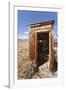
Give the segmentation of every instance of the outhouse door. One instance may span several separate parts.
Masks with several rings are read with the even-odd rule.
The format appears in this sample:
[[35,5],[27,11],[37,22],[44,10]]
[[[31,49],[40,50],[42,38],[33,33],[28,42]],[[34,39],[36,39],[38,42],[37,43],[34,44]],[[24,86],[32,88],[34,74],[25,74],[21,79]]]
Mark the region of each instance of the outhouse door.
[[52,71],[53,63],[54,59],[53,46],[53,42],[52,31],[48,32],[50,31],[39,31],[35,32],[35,59],[37,66],[38,67],[43,64],[47,62],[48,60],[48,70],[51,71]]
[[36,51],[36,62],[38,67],[43,64],[47,62],[48,61],[49,49],[49,32],[37,32],[36,35],[36,48],[37,46]]

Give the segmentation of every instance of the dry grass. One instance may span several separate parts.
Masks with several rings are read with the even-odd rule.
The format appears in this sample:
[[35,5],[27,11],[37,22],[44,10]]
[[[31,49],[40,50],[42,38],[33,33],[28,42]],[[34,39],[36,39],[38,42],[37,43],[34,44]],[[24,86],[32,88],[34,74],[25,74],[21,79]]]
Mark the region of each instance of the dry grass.
[[27,70],[27,65],[32,63],[31,62],[29,59],[29,53],[28,55],[29,50],[29,46],[28,43],[29,45],[28,40],[19,40],[18,38],[18,79],[25,79],[25,75]]
[[[18,75],[18,79],[20,80],[21,79],[26,79],[26,73],[29,65],[29,67],[31,67],[32,63],[29,58],[29,44],[28,40],[22,40],[18,39],[18,61],[17,66],[18,64],[18,71],[17,69],[18,73],[17,71]],[[40,72],[34,74],[34,76],[32,78],[38,79],[36,78],[41,78],[54,77],[53,75],[52,75],[48,72],[43,70],[44,69],[46,70],[48,68],[45,69],[44,66],[45,68],[45,65],[46,65],[46,68],[47,66],[47,64],[46,64],[44,65],[42,65],[42,70],[41,69]],[[54,48],[54,50],[57,54],[57,48]],[[56,77],[58,75],[55,74]],[[39,66],[39,68],[40,68],[40,67]],[[30,69],[31,68],[29,68],[29,69]]]

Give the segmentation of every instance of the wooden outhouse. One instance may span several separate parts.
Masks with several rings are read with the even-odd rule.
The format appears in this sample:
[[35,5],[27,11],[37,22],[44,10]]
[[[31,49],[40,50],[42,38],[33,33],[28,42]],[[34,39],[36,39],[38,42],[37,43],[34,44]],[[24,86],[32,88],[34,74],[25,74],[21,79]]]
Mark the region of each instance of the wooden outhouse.
[[54,60],[54,50],[53,52],[54,43],[53,32],[54,20],[50,20],[50,21],[38,23],[32,24],[30,25],[29,36],[29,53],[30,59],[34,65],[35,64],[37,67],[37,68],[41,65],[47,62],[48,60],[48,70],[51,71],[52,71],[53,64]]

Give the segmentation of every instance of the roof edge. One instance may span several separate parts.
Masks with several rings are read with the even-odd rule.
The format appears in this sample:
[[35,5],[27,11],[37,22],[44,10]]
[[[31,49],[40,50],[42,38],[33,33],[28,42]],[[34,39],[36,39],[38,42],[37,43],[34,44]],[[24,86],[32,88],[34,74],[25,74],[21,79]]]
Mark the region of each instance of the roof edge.
[[54,24],[54,20],[50,20],[50,21],[43,22],[31,24],[28,26],[33,27],[44,25]]

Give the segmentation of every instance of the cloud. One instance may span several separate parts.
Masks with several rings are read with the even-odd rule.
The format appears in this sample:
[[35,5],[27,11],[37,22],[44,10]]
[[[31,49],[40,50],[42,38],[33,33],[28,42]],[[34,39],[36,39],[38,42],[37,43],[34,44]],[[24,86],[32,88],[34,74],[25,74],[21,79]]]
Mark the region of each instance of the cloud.
[[28,39],[28,35],[25,35],[25,33],[22,37],[22,39]]
[[28,35],[26,34],[28,34],[27,30],[24,34]]
[[18,39],[22,39],[22,35],[20,33],[18,36]]
[[25,34],[20,34],[18,35],[18,39],[28,39],[28,32],[23,33]]

